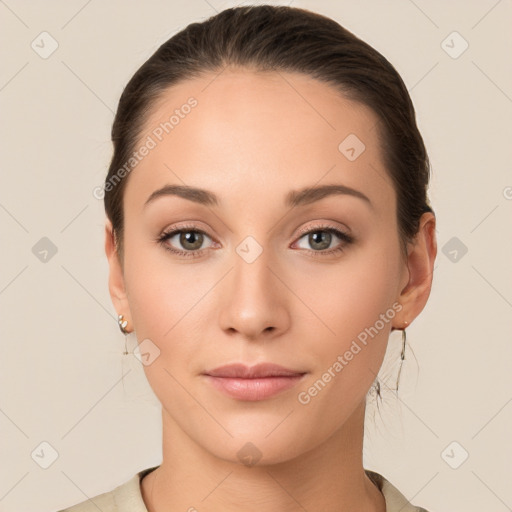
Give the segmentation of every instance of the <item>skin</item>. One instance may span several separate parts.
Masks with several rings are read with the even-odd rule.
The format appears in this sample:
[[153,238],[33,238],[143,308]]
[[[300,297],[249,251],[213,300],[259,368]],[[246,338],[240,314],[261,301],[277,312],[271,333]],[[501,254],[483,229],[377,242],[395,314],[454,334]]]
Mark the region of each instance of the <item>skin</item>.
[[[187,81],[168,89],[147,118],[142,139],[193,95],[199,103],[131,172],[124,195],[125,252],[122,266],[113,242],[111,223],[107,219],[105,245],[110,268],[109,290],[117,312],[122,313],[140,342],[148,337],[160,350],[160,356],[143,369],[162,406],[163,434],[163,460],[161,466],[141,481],[142,496],[149,511],[168,510],[239,511],[241,503],[245,511],[385,511],[384,497],[363,471],[362,454],[366,396],[382,363],[391,330],[409,325],[425,306],[431,288],[433,266],[437,251],[434,214],[423,214],[415,241],[409,244],[407,258],[401,257],[396,216],[396,192],[384,167],[375,124],[378,117],[366,107],[346,99],[330,86],[299,74],[231,69]],[[263,401],[251,402],[230,398],[209,385],[200,372],[228,363],[241,362],[251,365],[265,360],[307,373],[300,385]],[[306,406],[298,402],[297,394],[313,385],[364,330],[396,303],[403,307]],[[288,191],[326,184],[344,184],[365,194],[372,204],[351,195],[332,195],[307,205],[290,208],[283,203]],[[184,184],[210,190],[219,196],[220,206],[204,206],[176,196],[164,196],[143,207],[152,192],[167,184]],[[201,255],[194,259],[172,254],[155,240],[166,230],[186,224],[207,233],[202,245],[183,245],[177,236],[165,243],[183,252],[200,246]],[[355,242],[347,244],[333,235],[328,249],[319,248],[298,229],[322,231],[324,224],[352,233]],[[367,147],[353,163],[337,149],[340,142],[353,132]],[[250,265],[235,250],[249,234],[264,250]],[[244,465],[236,454],[248,441],[257,447],[262,456],[254,466]],[[323,256],[319,254],[341,245],[344,251]]]

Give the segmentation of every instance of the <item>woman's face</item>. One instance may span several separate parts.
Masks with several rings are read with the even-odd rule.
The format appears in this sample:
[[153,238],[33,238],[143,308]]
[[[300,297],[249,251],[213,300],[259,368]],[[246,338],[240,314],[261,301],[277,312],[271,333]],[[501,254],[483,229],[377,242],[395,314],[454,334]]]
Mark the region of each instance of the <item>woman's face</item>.
[[[169,89],[146,120],[144,132],[138,144],[140,161],[130,174],[124,196],[125,250],[123,283],[127,300],[119,309],[135,329],[139,343],[145,340],[146,375],[168,418],[207,451],[225,460],[237,460],[237,452],[250,441],[267,461],[284,461],[317,446],[343,427],[361,407],[382,363],[391,326],[402,327],[405,316],[398,299],[409,278],[406,262],[401,259],[396,216],[396,194],[384,166],[376,128],[377,116],[366,107],[346,100],[330,86],[298,74],[226,70],[222,73],[184,82]],[[290,388],[260,400],[236,398],[218,389],[203,372],[237,361],[249,366],[262,362],[274,363],[306,374]],[[167,186],[194,187],[208,192],[192,194],[189,199],[173,194],[158,194],[148,201],[154,192]],[[319,192],[303,195],[304,189],[338,186],[338,193]],[[179,228],[184,231],[159,242],[159,237]],[[217,202],[200,203],[207,195],[215,195]]]

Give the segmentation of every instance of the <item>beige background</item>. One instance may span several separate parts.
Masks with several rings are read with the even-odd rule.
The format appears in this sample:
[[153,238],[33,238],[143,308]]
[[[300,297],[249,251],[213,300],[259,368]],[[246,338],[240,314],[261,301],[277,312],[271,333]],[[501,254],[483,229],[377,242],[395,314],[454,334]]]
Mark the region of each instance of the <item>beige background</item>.
[[[161,462],[160,411],[137,359],[123,366],[120,358],[125,339],[118,330],[107,286],[107,264],[103,249],[104,206],[91,192],[102,183],[110,156],[110,129],[120,92],[133,73],[163,41],[190,22],[199,21],[236,2],[205,0],[140,2],[85,0],[33,2],[0,1],[2,66],[0,72],[2,167],[0,195],[1,251],[0,304],[2,319],[0,370],[0,511],[53,511],[112,489],[142,469]],[[291,4],[328,14],[383,53],[399,70],[411,93],[432,162],[433,178],[430,195],[438,218],[439,249],[431,298],[423,313],[407,332],[414,355],[408,350],[398,398],[388,392],[380,412],[369,406],[364,466],[382,473],[413,502],[432,511],[506,511],[512,507],[511,469],[512,253],[512,122],[512,1],[298,1]],[[382,371],[393,375],[400,339],[393,333]],[[56,51],[44,59],[31,46],[32,40],[41,53],[43,30],[59,43]],[[453,236],[469,250],[453,262]],[[470,46],[457,58],[452,58],[464,42],[452,34],[456,30]],[[40,260],[49,244],[48,238],[58,251]],[[40,466],[49,463],[53,449],[59,456],[46,470]],[[44,48],[51,49],[51,39],[45,39]]]

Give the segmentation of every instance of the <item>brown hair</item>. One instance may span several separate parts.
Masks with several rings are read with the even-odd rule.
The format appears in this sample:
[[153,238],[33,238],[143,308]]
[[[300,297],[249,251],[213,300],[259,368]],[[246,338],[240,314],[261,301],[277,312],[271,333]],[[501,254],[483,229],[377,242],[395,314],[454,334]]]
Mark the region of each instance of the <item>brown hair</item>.
[[424,212],[432,211],[427,195],[430,167],[426,150],[415,120],[415,112],[406,87],[397,71],[380,53],[333,20],[305,9],[282,6],[261,5],[229,8],[200,23],[192,23],[165,42],[136,72],[125,87],[120,99],[112,128],[113,155],[106,180],[104,203],[107,216],[111,220],[120,258],[123,263],[123,194],[128,175],[112,188],[113,178],[130,159],[141,136],[145,121],[155,103],[169,87],[187,79],[198,77],[207,72],[219,72],[226,66],[244,67],[255,70],[299,72],[334,86],[347,98],[361,103],[372,109],[380,119],[377,127],[383,149],[384,164],[393,182],[397,195],[397,220],[402,249],[405,254],[407,242],[413,239],[418,230],[420,217]]

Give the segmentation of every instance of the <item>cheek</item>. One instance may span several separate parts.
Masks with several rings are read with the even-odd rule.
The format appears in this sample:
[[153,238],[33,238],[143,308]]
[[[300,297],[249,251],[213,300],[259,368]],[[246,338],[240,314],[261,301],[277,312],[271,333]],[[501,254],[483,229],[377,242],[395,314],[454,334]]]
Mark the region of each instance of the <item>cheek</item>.
[[130,310],[136,330],[138,344],[148,340],[157,347],[152,349],[159,356],[149,365],[145,365],[144,370],[149,383],[160,400],[165,401],[177,396],[179,387],[172,377],[182,381],[182,375],[194,372],[194,354],[198,353],[199,348],[197,344],[201,338],[194,334],[198,328],[197,321],[197,311],[201,304],[201,297],[205,295],[211,286],[209,281],[191,280],[175,265],[171,265],[165,254],[163,249],[142,249],[132,251],[126,261],[125,272]]
[[339,355],[344,358],[343,378],[337,381],[345,381],[344,386],[360,383],[361,389],[373,382],[382,362],[386,349],[388,337],[396,311],[401,307],[396,300],[397,279],[399,279],[398,246],[382,238],[360,247],[349,254],[336,265],[314,273],[305,269],[296,280],[297,285],[294,289],[300,297],[307,297],[307,303],[315,315],[309,322],[305,322],[303,340],[308,346],[306,351],[315,356],[317,372],[323,373],[337,361]]
[[128,299],[134,324],[136,325],[138,337],[153,337],[157,343],[162,342],[171,337],[176,330],[180,328],[182,320],[186,317],[187,313],[208,289],[208,282],[201,283],[200,279],[191,280],[187,269],[192,269],[193,265],[177,264],[166,251],[155,242],[149,239],[148,234],[139,233],[134,229],[127,238],[126,243],[125,276]]
[[326,335],[330,332],[331,338],[340,336],[344,338],[356,336],[358,332],[371,325],[392,305],[396,298],[397,283],[400,277],[397,248],[392,244],[374,239],[350,251],[334,265],[317,266],[313,269],[309,263],[309,268],[304,267],[294,278],[301,297],[307,297],[307,303],[318,317],[323,320],[327,328]]
[[129,304],[139,344],[149,341],[156,346],[148,345],[154,353],[159,354],[148,364],[143,366],[146,377],[155,394],[167,410],[186,410],[189,405],[187,395],[180,384],[197,371],[196,359],[201,349],[200,323],[201,300],[211,287],[211,280],[190,279],[190,272],[182,273],[176,264],[171,264],[162,250],[140,250],[131,252],[131,260],[127,259],[125,269]]
[[[315,320],[304,323],[304,330],[301,335],[303,353],[310,355],[313,362],[312,374],[299,391],[298,400],[311,417],[323,417],[325,433],[344,423],[356,408],[365,398],[378,373],[386,351],[388,336],[396,310],[395,293],[398,266],[390,261],[395,261],[393,249],[388,247],[389,253],[382,252],[385,246],[376,244],[374,249],[365,248],[339,266],[334,273],[332,267],[329,276],[310,278],[308,285],[301,293],[308,291],[308,304],[314,305],[315,311],[322,321]],[[389,255],[385,259],[382,254]]]

